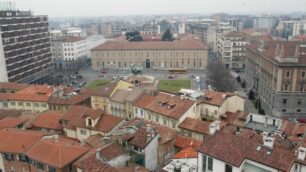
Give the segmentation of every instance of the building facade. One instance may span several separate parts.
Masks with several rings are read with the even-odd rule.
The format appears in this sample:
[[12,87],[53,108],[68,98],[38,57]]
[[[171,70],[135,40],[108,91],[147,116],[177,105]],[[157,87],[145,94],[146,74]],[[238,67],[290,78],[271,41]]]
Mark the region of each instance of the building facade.
[[12,82],[28,83],[35,82],[49,75],[53,72],[53,68],[50,47],[51,46],[49,28],[48,17],[44,15],[32,15],[31,11],[19,11],[0,11],[0,21],[1,33],[0,37],[1,41],[0,46],[0,81],[7,82],[7,81]]
[[52,57],[54,61],[54,68],[57,70],[65,70],[76,71],[78,70],[85,65],[86,59],[86,40],[83,38],[79,37],[67,36],[68,37],[55,38],[52,40],[51,49],[52,53]]
[[245,47],[247,43],[245,39],[243,34],[238,32],[231,32],[224,35],[219,35],[217,42],[218,52],[218,56],[221,61],[225,64],[227,68],[239,71],[240,70],[244,70],[245,64]]
[[145,69],[166,70],[177,68],[181,68],[193,70],[205,70],[207,66],[208,52],[208,48],[199,41],[192,38],[181,38],[180,40],[168,41],[153,41],[133,42],[129,42],[125,40],[117,40],[109,41],[91,49],[92,61],[92,68],[95,70],[100,70],[106,68],[122,70],[126,70],[130,69],[134,65]]
[[266,113],[284,117],[288,115],[292,117],[295,116],[300,117],[306,114],[305,104],[306,102],[306,89],[305,85],[306,73],[306,62],[305,60],[306,46],[299,42],[287,41],[274,41],[266,42],[262,41],[258,44],[255,43],[247,47],[246,52],[246,78],[248,83],[256,90],[261,101],[262,108],[266,111]]

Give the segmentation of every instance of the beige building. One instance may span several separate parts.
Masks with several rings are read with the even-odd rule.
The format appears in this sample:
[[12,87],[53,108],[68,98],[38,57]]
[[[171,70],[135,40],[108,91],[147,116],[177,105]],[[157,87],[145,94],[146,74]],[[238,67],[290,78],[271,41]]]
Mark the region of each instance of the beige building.
[[204,120],[211,120],[220,119],[220,116],[223,115],[227,112],[231,112],[244,111],[244,105],[245,99],[233,93],[212,91],[206,91],[203,97],[204,98],[199,99],[197,105],[197,116]]
[[205,70],[207,66],[208,52],[208,48],[199,41],[195,39],[190,36],[183,36],[173,41],[151,41],[133,42],[129,42],[121,37],[115,40],[109,41],[102,44],[92,49],[91,50],[92,69],[96,70],[100,70],[104,68],[110,68],[122,70],[126,69],[130,69],[131,65],[135,65],[139,67],[149,69],[164,70],[168,70],[174,68],[181,68],[195,70]]

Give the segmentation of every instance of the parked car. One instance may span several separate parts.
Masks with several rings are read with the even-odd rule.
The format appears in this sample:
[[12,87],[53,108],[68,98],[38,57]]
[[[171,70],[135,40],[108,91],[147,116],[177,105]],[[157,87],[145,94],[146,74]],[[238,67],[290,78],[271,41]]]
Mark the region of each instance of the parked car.
[[79,87],[82,87],[86,85],[86,81],[82,81],[79,83]]
[[174,76],[171,76],[171,75],[167,78],[170,79],[174,79]]
[[77,75],[76,74],[72,74],[71,73],[70,78],[75,79],[77,78]]

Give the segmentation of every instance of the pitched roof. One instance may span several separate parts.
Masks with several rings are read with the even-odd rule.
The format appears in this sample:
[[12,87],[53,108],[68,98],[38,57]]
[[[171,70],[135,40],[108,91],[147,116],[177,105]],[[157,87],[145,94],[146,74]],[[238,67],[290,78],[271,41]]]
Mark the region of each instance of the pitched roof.
[[194,105],[195,101],[186,99],[182,99],[178,96],[159,92],[156,96],[145,95],[145,94],[140,97],[136,102],[135,105],[141,108],[152,111],[167,117],[175,119],[179,119]]
[[[146,128],[145,127],[139,128],[134,135],[134,137],[133,138],[129,140],[129,144],[137,146],[143,149],[149,144],[152,139],[151,137],[149,141],[147,135],[152,133],[148,132]],[[155,134],[153,138],[156,137],[156,132],[153,134]]]
[[50,129],[60,130],[62,129],[62,125],[60,123],[60,119],[62,118],[63,114],[61,112],[55,111],[48,111],[41,113],[32,123],[32,125],[35,127]]
[[284,131],[284,132],[287,136],[300,135],[304,134],[304,133],[306,130],[306,124],[298,122],[294,122],[287,120],[283,120],[281,125],[280,130]]
[[177,159],[192,158],[196,158],[198,157],[198,153],[197,152],[194,148],[190,147],[186,147],[188,148],[185,148],[175,154],[171,159]]
[[7,117],[1,120],[0,121],[0,129],[5,128],[15,128],[20,125],[26,122],[28,120],[24,118],[14,117]]
[[199,150],[201,152],[215,158],[237,167],[240,167],[243,161],[247,159],[278,169],[282,171],[289,171],[292,163],[296,158],[294,154],[294,150],[288,148],[282,144],[281,140],[276,137],[271,154],[268,154],[266,147],[262,146],[260,150],[257,150],[257,146],[262,144],[262,135],[257,134],[253,131],[247,130],[242,131],[240,134],[235,134],[235,127],[229,126],[218,132],[214,136],[209,136]]
[[62,137],[60,137],[56,140],[52,139],[43,139],[41,140],[32,147],[26,154],[28,157],[35,160],[58,168],[62,168],[67,165],[69,164],[81,156],[88,151],[88,148],[82,147],[80,145],[77,141],[70,139]]
[[124,103],[125,102],[125,98],[130,94],[132,90],[130,89],[117,89],[111,97],[110,99],[113,101],[121,103]]
[[30,85],[25,84],[10,82],[0,82],[0,91],[1,89],[10,90],[16,90],[16,91],[24,89],[28,87]]
[[208,48],[198,40],[191,38],[188,39],[184,39],[171,41],[145,41],[139,42],[119,41],[114,40],[112,41],[108,41],[90,50],[92,51],[113,50],[205,50]]
[[0,130],[0,141],[1,139],[0,146],[0,152],[15,153],[25,154],[31,147],[39,141],[44,134],[42,132],[30,131],[26,130],[8,129],[2,129],[4,130]]
[[186,130],[190,130],[196,132],[208,135],[210,135],[210,124],[213,122],[202,121],[200,120],[187,117],[178,127]]
[[221,106],[225,101],[228,97],[231,97],[235,95],[234,93],[226,92],[221,92],[208,90],[206,91],[205,92],[204,98],[199,100],[198,104],[203,103],[204,103],[217,106]]
[[108,84],[101,87],[100,87],[94,91],[93,91],[92,95],[97,96],[110,97],[112,93],[116,87],[118,83],[118,81],[114,82],[112,82]]
[[117,142],[116,141],[111,143],[107,145],[106,145],[99,149],[100,156],[101,154],[103,157],[104,158],[108,161],[109,161],[123,154],[126,154],[127,153],[122,145],[121,145]]
[[171,129],[167,127],[160,125],[150,121],[145,121],[145,125],[149,125],[148,124],[152,126],[156,131],[159,135],[160,136],[159,139],[159,144],[163,144],[169,142],[170,140],[174,140],[176,135],[176,130]]
[[188,137],[180,135],[176,135],[175,140],[175,146],[179,148],[184,149],[182,148],[192,147],[196,149],[200,147],[203,142],[203,141],[198,140]]
[[234,113],[232,112],[227,112],[223,115],[221,117],[222,121],[227,122],[228,124],[240,127],[244,127],[244,126],[248,113],[241,111],[239,111]]
[[64,97],[50,96],[48,99],[48,104],[54,104],[71,105],[76,105],[81,103],[90,98],[90,95],[85,93],[81,93],[76,95]]
[[5,118],[8,117],[17,117],[23,114],[21,113],[23,112],[22,110],[18,110],[10,109],[11,110],[4,109],[0,109],[0,120]]

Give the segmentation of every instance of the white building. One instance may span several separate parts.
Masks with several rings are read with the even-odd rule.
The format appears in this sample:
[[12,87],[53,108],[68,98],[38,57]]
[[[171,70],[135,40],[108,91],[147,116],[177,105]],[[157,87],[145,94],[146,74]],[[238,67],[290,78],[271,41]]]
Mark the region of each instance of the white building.
[[305,159],[305,148],[303,144],[299,147],[289,144],[289,142],[285,140],[286,138],[281,135],[271,133],[269,134],[265,133],[261,135],[251,130],[238,131],[233,127],[230,126],[225,128],[211,137],[206,139],[206,140],[202,146],[198,151],[198,171],[203,172],[270,172],[277,172],[281,171],[286,172],[306,172]]
[[274,28],[276,26],[277,22],[278,19],[276,17],[270,16],[259,16],[254,18],[254,28],[260,30],[270,30]]
[[245,65],[245,58],[246,54],[245,53],[246,49],[245,47],[247,43],[247,42],[243,34],[238,32],[230,32],[226,34],[219,35],[217,42],[218,52],[218,56],[221,61],[225,64],[227,68],[240,71],[244,69]]
[[54,60],[55,66],[56,69],[63,70],[77,70],[81,68],[85,63],[86,57],[86,41],[84,38],[78,37],[67,36],[67,37],[56,38],[52,40],[51,48],[52,56]]

